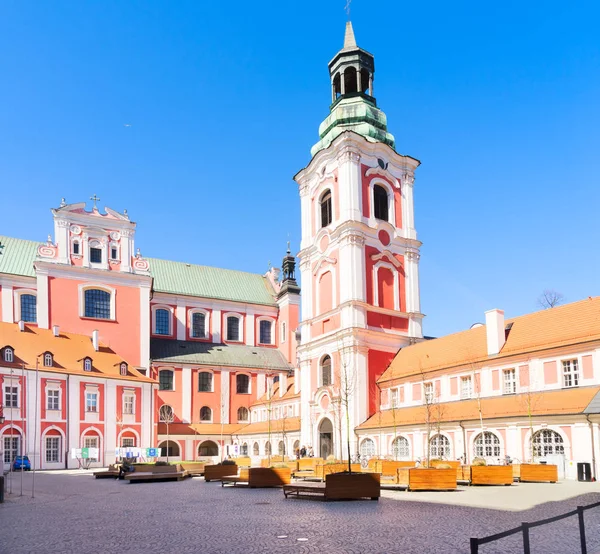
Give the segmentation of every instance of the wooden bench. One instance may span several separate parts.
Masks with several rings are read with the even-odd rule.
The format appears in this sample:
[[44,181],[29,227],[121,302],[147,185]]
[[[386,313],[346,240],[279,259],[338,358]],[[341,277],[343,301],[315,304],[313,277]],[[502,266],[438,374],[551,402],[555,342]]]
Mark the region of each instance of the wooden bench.
[[236,485],[248,485],[249,477],[249,468],[240,468],[238,474],[234,475],[230,475],[221,477],[221,483],[223,487],[227,484],[235,486]]
[[95,478],[99,479],[106,478],[118,478],[120,473],[119,465],[113,464],[109,465],[108,469],[103,471],[94,472],[93,474]]
[[234,464],[225,464],[223,465],[206,465],[204,469],[204,477],[206,482],[210,482],[212,480],[220,480],[224,477],[232,477],[238,475],[238,466]]
[[154,466],[151,471],[145,471],[141,472],[137,471],[131,473],[127,473],[124,478],[130,482],[170,481],[172,480],[181,481],[187,476],[186,472],[182,470],[181,466],[179,465]]
[[297,461],[297,469],[291,473],[294,478],[306,479],[317,478],[316,469],[317,465],[323,464],[323,458],[302,458]]
[[207,464],[203,462],[182,462],[179,464],[184,471],[185,471],[188,476],[204,476],[204,469]]
[[378,500],[380,496],[380,485],[379,474],[373,473],[360,473],[356,474],[333,474],[327,475],[324,483],[297,483],[284,485],[283,490],[285,498],[289,496],[313,498],[319,498],[325,500],[339,500],[368,498],[372,500]]
[[231,477],[223,477],[221,481],[223,486],[230,484],[234,486],[239,485],[247,486],[250,488],[258,488],[279,487],[290,483],[291,479],[291,473],[288,467],[278,468],[264,468],[251,468],[241,469],[239,475]]

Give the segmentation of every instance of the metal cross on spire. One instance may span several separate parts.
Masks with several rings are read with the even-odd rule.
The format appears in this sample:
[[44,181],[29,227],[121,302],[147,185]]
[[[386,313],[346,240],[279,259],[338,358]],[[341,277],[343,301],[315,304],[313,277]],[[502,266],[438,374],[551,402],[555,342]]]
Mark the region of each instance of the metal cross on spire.
[[93,209],[97,210],[97,206],[96,203],[101,199],[97,197],[95,193],[94,196],[89,198],[94,202],[94,204]]
[[346,0],[345,10],[348,18],[349,21],[350,19],[351,4],[352,0]]

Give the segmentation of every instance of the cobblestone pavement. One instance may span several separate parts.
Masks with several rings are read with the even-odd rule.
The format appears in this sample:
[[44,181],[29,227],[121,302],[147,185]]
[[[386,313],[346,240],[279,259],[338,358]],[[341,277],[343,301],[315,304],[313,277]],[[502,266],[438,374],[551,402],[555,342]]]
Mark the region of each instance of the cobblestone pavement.
[[[469,537],[489,535],[517,526],[524,521],[534,521],[566,512],[578,505],[585,505],[600,501],[600,483],[525,484],[496,488],[460,488],[459,492],[437,493],[411,493],[385,490],[380,501],[328,502],[284,498],[281,489],[264,489],[222,488],[218,482],[205,483],[201,477],[178,482],[132,484],[114,480],[95,480],[88,471],[37,473],[35,499],[31,499],[32,474],[25,474],[22,498],[19,475],[13,482],[13,492],[0,507],[0,552],[78,552],[110,553],[124,551],[143,554],[176,552],[241,553],[448,553],[469,552]],[[531,530],[532,553],[579,553],[577,521],[575,517]],[[600,507],[585,512],[589,552],[600,552]],[[481,546],[482,554],[522,552],[518,536]]]

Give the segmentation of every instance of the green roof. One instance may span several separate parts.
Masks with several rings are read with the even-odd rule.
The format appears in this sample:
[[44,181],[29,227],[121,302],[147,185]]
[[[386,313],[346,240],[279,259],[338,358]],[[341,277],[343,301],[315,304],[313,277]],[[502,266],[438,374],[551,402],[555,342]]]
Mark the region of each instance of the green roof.
[[7,274],[30,277],[35,277],[34,268],[33,264],[37,255],[37,249],[41,242],[31,241],[13,238],[0,235],[0,242],[4,247],[0,252],[0,274]]
[[182,363],[220,367],[232,367],[277,370],[289,370],[291,367],[277,348],[257,347],[242,345],[233,345],[164,339],[151,339],[150,350],[150,359],[155,362]]
[[160,292],[218,299],[255,304],[270,305],[276,305],[273,294],[270,290],[270,286],[266,278],[261,275],[238,271],[150,258],[149,260],[151,274],[154,279],[154,291]]

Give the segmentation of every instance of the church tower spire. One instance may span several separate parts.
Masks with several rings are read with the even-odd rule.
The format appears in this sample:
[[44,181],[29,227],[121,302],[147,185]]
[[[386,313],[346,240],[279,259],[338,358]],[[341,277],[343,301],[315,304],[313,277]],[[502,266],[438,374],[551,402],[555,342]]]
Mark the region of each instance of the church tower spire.
[[357,46],[352,24],[349,20],[346,25],[343,47],[328,64],[331,83],[332,99],[329,116],[323,121],[319,128],[320,141],[310,150],[313,156],[319,151],[328,147],[337,136],[346,130],[352,130],[370,140],[386,143],[394,149],[395,143],[393,135],[387,132],[387,119],[384,113],[378,109],[373,90],[375,68],[373,55]]

